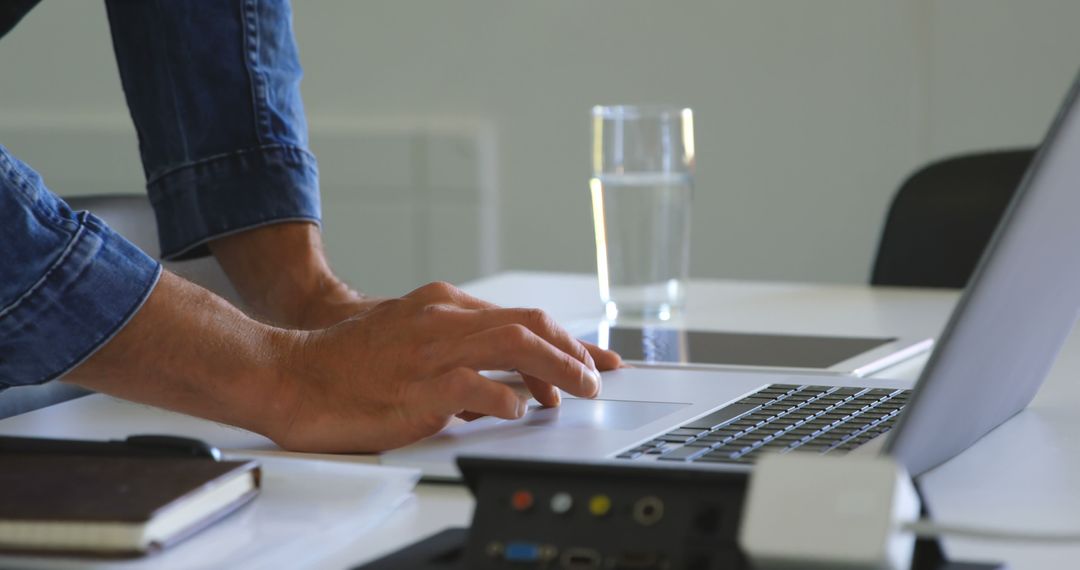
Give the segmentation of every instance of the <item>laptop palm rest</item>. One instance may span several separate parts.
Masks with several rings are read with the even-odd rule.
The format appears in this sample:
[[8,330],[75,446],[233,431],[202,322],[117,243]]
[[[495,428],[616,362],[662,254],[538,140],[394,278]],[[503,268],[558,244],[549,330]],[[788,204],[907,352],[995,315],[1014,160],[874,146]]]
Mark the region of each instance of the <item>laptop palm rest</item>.
[[518,421],[524,426],[535,427],[543,426],[548,429],[577,428],[627,430],[636,429],[671,414],[687,405],[682,403],[639,401],[609,400],[600,399],[594,400],[565,398],[559,407],[545,408],[531,403],[525,417]]

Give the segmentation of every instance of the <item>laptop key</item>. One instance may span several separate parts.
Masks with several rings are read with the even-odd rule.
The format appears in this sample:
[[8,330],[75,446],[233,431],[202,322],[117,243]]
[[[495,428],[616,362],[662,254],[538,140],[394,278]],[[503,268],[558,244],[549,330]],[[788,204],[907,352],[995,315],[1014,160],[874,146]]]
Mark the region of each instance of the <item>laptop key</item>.
[[755,427],[757,422],[747,422],[743,420],[740,420],[734,423],[729,424],[731,428],[742,432],[748,431]]
[[710,448],[698,448],[685,446],[674,450],[669,453],[660,456],[658,459],[668,461],[689,461],[696,457],[704,454],[710,450]]
[[853,396],[862,392],[865,388],[855,387],[841,387],[829,395]]
[[738,460],[733,459],[727,456],[713,456],[708,455],[699,457],[694,460],[695,463],[738,463]]
[[867,394],[879,397],[882,396],[887,396],[893,394],[897,390],[890,388],[876,388],[874,389],[870,389]]
[[727,406],[700,418],[689,422],[683,425],[682,428],[701,429],[710,429],[719,426],[753,410],[757,409],[759,406],[751,404],[743,404],[735,403]]
[[767,397],[773,399],[779,398],[786,397],[788,393],[787,391],[781,390],[765,389],[746,397]]
[[667,434],[657,439],[669,443],[680,444],[689,442],[693,440],[694,436],[684,435]]
[[695,437],[698,437],[707,433],[708,433],[708,430],[698,429],[684,428],[681,428],[670,431],[667,435],[687,435]]

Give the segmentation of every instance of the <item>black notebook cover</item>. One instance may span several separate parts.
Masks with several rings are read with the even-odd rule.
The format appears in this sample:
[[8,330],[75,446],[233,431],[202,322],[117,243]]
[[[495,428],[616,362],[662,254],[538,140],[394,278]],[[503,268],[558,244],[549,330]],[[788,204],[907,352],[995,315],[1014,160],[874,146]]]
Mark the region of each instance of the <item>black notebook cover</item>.
[[4,542],[0,534],[0,551],[76,554],[107,556],[133,556],[159,549],[186,537],[246,503],[258,492],[259,468],[255,461],[216,461],[200,458],[91,457],[81,456],[17,455],[0,454],[0,523],[20,523],[51,522],[85,524],[87,530],[104,523],[147,524],[190,500],[195,500],[224,482],[243,476],[253,477],[251,490],[223,504],[217,505],[200,519],[149,545],[145,551],[134,543],[128,548],[91,548],[75,551],[62,548],[29,548],[15,540]]

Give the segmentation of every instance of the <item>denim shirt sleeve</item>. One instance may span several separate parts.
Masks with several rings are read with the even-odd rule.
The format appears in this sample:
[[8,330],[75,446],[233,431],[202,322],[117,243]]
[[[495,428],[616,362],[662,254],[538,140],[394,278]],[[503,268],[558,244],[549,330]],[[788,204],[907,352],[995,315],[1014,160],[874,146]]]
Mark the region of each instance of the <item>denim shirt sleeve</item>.
[[143,304],[157,281],[161,271],[159,263],[110,229],[99,219],[87,212],[73,212],[64,202],[49,191],[35,172],[0,146],[0,389],[20,385],[39,384],[57,377],[78,365],[119,331]]
[[156,212],[162,259],[186,259],[209,254],[206,243],[214,238],[271,223],[294,220],[320,221],[317,162],[308,150],[307,129],[299,88],[301,69],[291,25],[291,10],[287,0],[224,0],[194,3],[186,0],[108,0],[107,5],[114,46],[125,95],[137,131],[149,196]]

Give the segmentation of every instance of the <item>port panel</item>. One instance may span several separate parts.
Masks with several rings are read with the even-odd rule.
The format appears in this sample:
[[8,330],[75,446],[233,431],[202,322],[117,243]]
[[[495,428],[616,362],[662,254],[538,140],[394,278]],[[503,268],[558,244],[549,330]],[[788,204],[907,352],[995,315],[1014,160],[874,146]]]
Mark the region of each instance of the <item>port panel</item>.
[[[743,473],[649,468],[631,469],[619,466],[570,464],[479,459],[464,459],[460,463],[478,501],[464,556],[465,566],[471,569],[556,570],[672,570],[678,569],[733,570],[748,568],[735,542],[747,477]],[[530,509],[520,509],[520,497],[527,495],[535,498]]]

